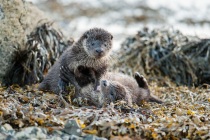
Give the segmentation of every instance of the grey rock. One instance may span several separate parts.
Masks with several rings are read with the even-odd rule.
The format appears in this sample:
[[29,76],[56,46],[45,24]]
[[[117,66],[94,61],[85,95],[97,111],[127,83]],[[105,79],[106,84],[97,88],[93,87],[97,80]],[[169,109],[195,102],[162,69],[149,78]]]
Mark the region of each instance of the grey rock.
[[5,140],[17,140],[14,136],[8,135],[10,136],[7,136]]
[[59,139],[66,140],[83,140],[83,138],[75,135],[71,135],[63,131],[56,130],[51,134],[53,135],[52,139],[57,140],[61,140]]
[[4,137],[10,136],[14,136],[15,134],[15,130],[8,130],[3,126],[0,125],[0,140],[1,140],[1,137],[6,136]]
[[61,140],[59,139],[64,140],[69,140],[71,136],[68,134],[62,131],[57,130],[53,131],[51,140],[52,139],[53,140]]
[[75,135],[71,135],[69,139],[70,140],[83,140],[83,138]]
[[7,123],[3,125],[6,130],[13,130],[12,126],[9,124]]
[[4,140],[9,136],[4,133],[0,132],[0,140]]
[[[58,136],[52,136],[54,137],[50,138],[50,140],[66,140]],[[65,139],[68,140],[70,139]]]
[[23,131],[18,132],[15,134],[15,138],[17,138],[19,140],[24,140],[32,138],[37,139],[46,139],[47,137],[47,130],[43,128],[37,127],[29,127],[22,130]]
[[4,128],[1,124],[0,126],[0,133],[3,132],[5,132],[6,131],[5,126]]
[[6,74],[6,73],[11,67],[15,58],[17,51],[26,49],[25,48],[25,43],[27,38],[26,36],[36,27],[38,22],[42,19],[47,19],[44,15],[40,10],[30,3],[26,2],[23,0],[13,0],[9,1],[5,0],[0,0],[0,67],[0,83]]
[[82,138],[85,140],[108,140],[105,138],[103,138],[92,135],[87,135]]
[[82,132],[80,127],[78,123],[77,124],[76,120],[68,120],[64,127],[63,131],[68,134],[72,135],[81,136]]
[[0,20],[4,19],[5,16],[4,13],[2,6],[0,4]]
[[105,138],[98,137],[94,135],[89,135],[83,134],[82,136],[82,132],[78,124],[75,120],[68,120],[63,130],[56,130],[51,133],[47,133],[49,132],[44,128],[38,127],[28,127],[23,129],[18,132],[17,132],[14,130],[7,130],[2,126],[0,124],[0,140],[35,140],[39,139],[56,140],[108,140]]
[[16,132],[14,131],[16,130],[9,130],[8,129],[7,134],[10,135],[14,136]]

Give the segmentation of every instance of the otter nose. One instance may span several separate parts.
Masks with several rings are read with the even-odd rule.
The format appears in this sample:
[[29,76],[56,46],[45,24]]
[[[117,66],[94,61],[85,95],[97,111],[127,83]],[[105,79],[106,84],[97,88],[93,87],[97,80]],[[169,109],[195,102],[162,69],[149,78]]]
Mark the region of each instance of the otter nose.
[[94,50],[97,51],[95,52],[99,54],[99,55],[103,53],[103,50],[99,49]]
[[103,80],[101,81],[102,85],[106,87],[107,85],[107,81],[105,80]]

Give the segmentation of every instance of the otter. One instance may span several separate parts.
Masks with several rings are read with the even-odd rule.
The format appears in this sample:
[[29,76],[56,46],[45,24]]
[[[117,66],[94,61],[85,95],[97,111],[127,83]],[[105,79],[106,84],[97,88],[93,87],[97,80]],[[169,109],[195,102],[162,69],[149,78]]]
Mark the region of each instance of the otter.
[[[135,73],[134,78],[130,76],[120,73],[107,72],[102,78],[101,78],[99,87],[97,90],[93,90],[92,86],[85,86],[84,90],[81,90],[80,94],[78,94],[82,99],[86,99],[88,105],[94,105],[92,106],[102,107],[104,104],[117,101],[118,100],[125,100],[129,106],[133,106],[131,105],[134,104],[141,105],[142,101],[146,101],[153,102],[162,103],[162,101],[150,93],[150,90],[146,79],[141,75],[137,72]],[[93,70],[90,68],[82,68],[81,66],[80,71],[84,78],[86,73],[90,79],[91,76],[94,84],[94,72],[90,72]],[[67,68],[60,70],[62,71],[64,76],[66,75],[65,79],[66,77],[68,80],[68,68]],[[87,72],[81,72],[85,70]]]
[[[71,46],[69,46],[65,52],[61,56],[57,62],[53,65],[49,72],[39,86],[38,89],[41,90],[51,91],[58,94],[62,91],[65,91],[65,88],[69,83],[76,87],[74,88],[78,93],[84,87],[92,82],[96,83],[95,88],[100,82],[100,77],[106,72],[108,65],[108,61],[110,58],[110,51],[112,48],[112,41],[113,37],[110,33],[103,29],[99,28],[94,28],[85,32],[80,38],[80,39]],[[94,75],[94,78],[90,77],[88,79],[89,75]],[[67,73],[60,71],[64,70],[64,72],[67,67]],[[92,72],[95,74],[88,73]],[[84,74],[80,74],[80,72],[83,73]],[[91,69],[91,71],[88,70]]]
[[[99,90],[96,88],[99,87],[97,82],[96,75],[97,71],[96,73],[93,68],[81,66],[78,66],[78,67],[75,72],[75,75],[77,75],[78,81],[78,83],[82,84],[86,82],[84,81],[91,81],[91,83],[87,85],[84,85],[79,92],[77,91],[75,91],[75,95],[71,96],[71,98],[73,101],[73,103],[75,98],[77,102],[77,98],[79,99],[86,100],[88,105],[94,105],[92,106],[102,107],[99,105],[103,103],[103,96]],[[65,79],[65,81],[69,82],[71,77],[68,74],[70,71],[68,67],[65,66],[64,65],[60,71],[61,75],[62,75],[62,79]],[[76,103],[78,106],[82,106],[84,104],[80,104]],[[81,80],[78,78],[82,78]],[[78,98],[79,97],[81,98]]]
[[101,80],[100,84],[101,92],[103,93],[105,102],[107,103],[114,102],[118,100],[125,100],[128,104],[130,106],[134,103],[138,105],[141,105],[142,101],[147,101],[152,102],[163,103],[162,101],[150,93],[150,90],[146,79],[141,75],[137,72],[136,72],[134,76],[134,78],[120,73],[112,73],[106,74],[104,78]]

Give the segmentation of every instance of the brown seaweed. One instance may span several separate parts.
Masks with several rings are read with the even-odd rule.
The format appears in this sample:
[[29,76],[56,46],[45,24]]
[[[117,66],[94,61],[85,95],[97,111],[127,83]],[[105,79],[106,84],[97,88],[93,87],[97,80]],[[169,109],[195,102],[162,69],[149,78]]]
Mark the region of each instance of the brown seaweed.
[[66,48],[73,43],[73,40],[66,40],[61,32],[53,27],[52,24],[54,23],[44,23],[40,25],[36,25],[38,26],[27,37],[26,47],[23,49],[17,49],[17,51],[13,64],[8,72],[4,78],[3,82],[5,85],[18,84],[20,85],[33,84],[41,81],[48,70],[54,63],[59,57]]
[[146,28],[142,30],[144,31],[139,31],[137,35],[128,38],[123,42],[122,46],[118,52],[118,61],[114,64],[113,69],[117,69],[125,72],[133,76],[133,72],[138,71],[143,74],[148,76],[151,79],[156,79],[157,81],[166,77],[170,78],[170,81],[174,82],[178,85],[196,86],[201,85],[205,83],[210,84],[210,58],[209,54],[210,50],[210,39],[199,39],[198,37],[186,36],[179,31],[171,29],[160,29],[150,30]]

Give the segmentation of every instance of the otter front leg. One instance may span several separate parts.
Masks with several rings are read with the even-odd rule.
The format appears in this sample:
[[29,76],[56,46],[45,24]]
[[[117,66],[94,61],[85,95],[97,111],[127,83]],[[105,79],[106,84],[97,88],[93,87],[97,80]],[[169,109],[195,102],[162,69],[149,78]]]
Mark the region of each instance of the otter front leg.
[[96,90],[98,85],[100,85],[100,81],[99,78],[96,77],[96,73],[94,69],[90,67],[80,66],[79,65],[75,72],[76,77],[80,77],[80,81],[81,80],[83,81],[83,85],[84,87],[84,83],[85,81],[85,85],[90,84],[88,83],[93,83],[94,90]]
[[90,73],[90,78],[91,80],[94,84],[94,91],[96,91],[98,86],[100,85],[100,79],[96,77],[96,74],[94,70],[91,70]]
[[65,91],[65,89],[68,84],[69,83],[73,84],[77,90],[80,90],[81,88],[77,82],[75,78],[75,75],[71,72],[69,68],[64,66],[61,66],[60,71],[60,77],[59,86],[60,90]]
[[66,92],[66,87],[68,86],[68,82],[63,81],[61,78],[60,78],[58,82],[58,86],[61,93]]
[[92,83],[93,83],[94,87],[94,91],[96,91],[98,86],[100,85],[100,79],[96,77],[96,74],[94,70],[90,70],[90,77],[89,78]]
[[140,88],[148,89],[149,88],[148,85],[147,80],[142,76],[144,75],[141,75],[137,72],[136,71],[134,76]]

